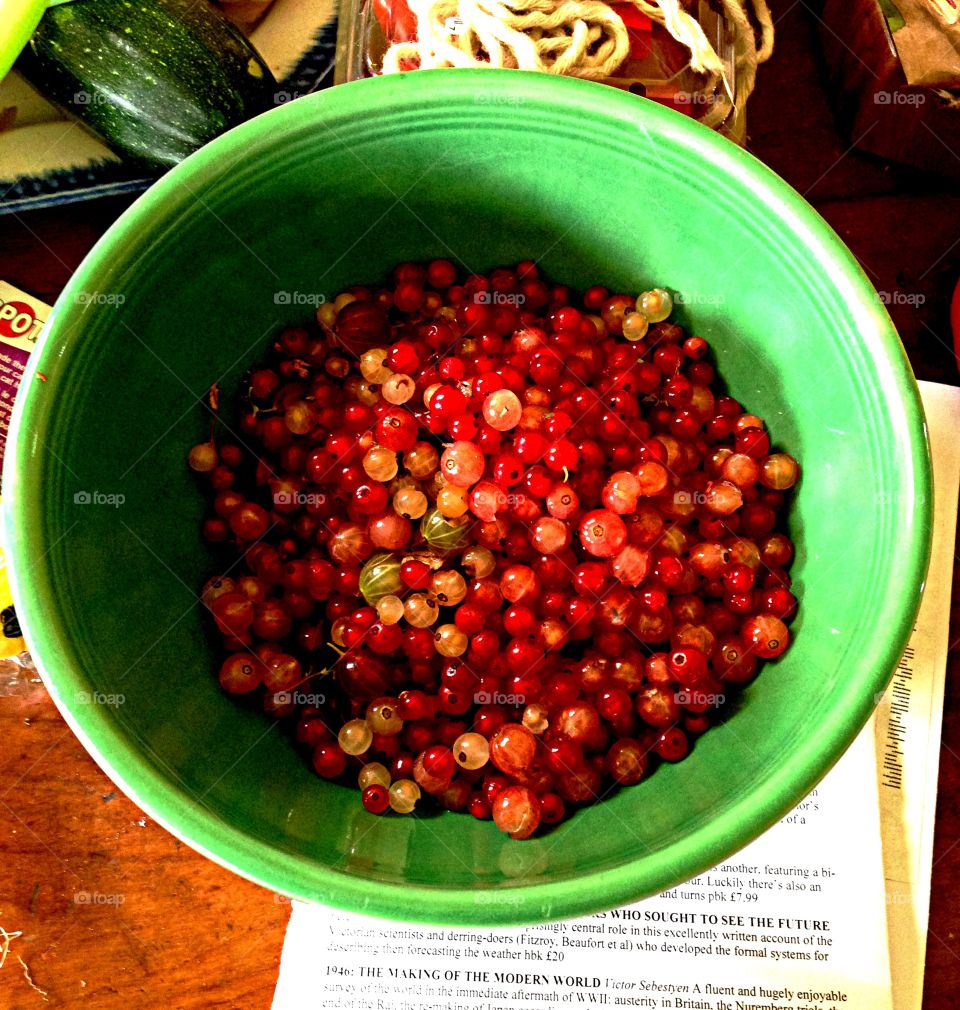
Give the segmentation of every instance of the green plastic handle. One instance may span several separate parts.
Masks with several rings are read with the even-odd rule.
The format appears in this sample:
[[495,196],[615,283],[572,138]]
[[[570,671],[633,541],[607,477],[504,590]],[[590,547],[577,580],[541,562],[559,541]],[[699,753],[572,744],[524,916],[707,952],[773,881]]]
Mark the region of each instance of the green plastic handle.
[[0,0],[0,80],[6,75],[33,33],[47,7],[67,0]]

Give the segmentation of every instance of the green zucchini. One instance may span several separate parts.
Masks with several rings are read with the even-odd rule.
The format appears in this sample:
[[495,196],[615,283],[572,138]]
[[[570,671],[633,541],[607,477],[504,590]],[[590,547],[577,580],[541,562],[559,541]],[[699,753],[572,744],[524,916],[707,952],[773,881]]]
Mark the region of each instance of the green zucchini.
[[44,95],[80,119],[121,155],[153,169],[167,169],[219,134],[273,104],[277,86],[271,72],[242,34],[205,0],[74,0],[48,8],[16,67]]

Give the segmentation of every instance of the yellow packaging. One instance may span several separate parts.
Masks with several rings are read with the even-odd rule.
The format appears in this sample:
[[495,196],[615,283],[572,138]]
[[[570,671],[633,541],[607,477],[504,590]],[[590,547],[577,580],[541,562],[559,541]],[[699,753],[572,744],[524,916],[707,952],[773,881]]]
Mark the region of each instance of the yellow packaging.
[[[2,465],[13,402],[27,361],[50,311],[50,307],[38,299],[0,280],[0,465]],[[10,659],[23,653],[26,647],[20,632],[13,606],[7,575],[6,556],[0,528],[0,660]]]

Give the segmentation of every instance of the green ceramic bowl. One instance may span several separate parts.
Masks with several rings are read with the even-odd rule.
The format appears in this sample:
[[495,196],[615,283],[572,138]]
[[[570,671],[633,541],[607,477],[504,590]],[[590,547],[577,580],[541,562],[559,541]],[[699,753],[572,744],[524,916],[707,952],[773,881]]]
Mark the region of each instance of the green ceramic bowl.
[[[896,663],[914,620],[929,554],[931,480],[921,404],[901,344],[874,291],[841,241],[797,194],[746,153],[680,115],[607,87],[567,79],[487,70],[424,72],[348,84],[277,109],[228,133],[167,174],[115,224],[82,264],[59,301],[22,384],[4,476],[6,527],[17,611],[46,684],[69,723],[104,770],[152,816],[202,853],[279,892],[378,915],[443,923],[512,923],[585,913],[655,893],[725,858],[776,821],[829,769],[865,722]],[[799,550],[793,573],[802,604],[793,649],[747,689],[734,716],[699,741],[690,758],[574,817],[545,836],[518,843],[463,814],[376,818],[362,811],[356,791],[318,780],[278,726],[220,693],[212,674],[217,660],[196,595],[214,563],[197,535],[203,506],[184,453],[206,433],[198,401],[216,380],[228,401],[279,325],[307,318],[315,301],[357,281],[379,281],[398,260],[450,256],[475,271],[533,256],[550,277],[578,287],[602,280],[615,289],[640,290],[659,282],[683,293],[681,317],[711,341],[731,392],[767,419],[774,441],[801,458],[804,478],[789,521]]]

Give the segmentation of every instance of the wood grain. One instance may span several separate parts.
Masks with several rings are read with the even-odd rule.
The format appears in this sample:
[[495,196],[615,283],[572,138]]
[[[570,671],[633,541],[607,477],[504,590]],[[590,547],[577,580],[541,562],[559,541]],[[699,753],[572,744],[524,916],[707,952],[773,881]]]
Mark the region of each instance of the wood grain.
[[[16,936],[0,976],[0,1007],[21,1010],[43,1007],[149,1008],[266,1010],[270,1005],[288,908],[272,895],[198,856],[148,819],[114,787],[81,748],[38,684],[0,681],[0,927]],[[834,123],[819,61],[816,14],[802,1],[781,6],[776,56],[761,72],[749,114],[750,149],[811,199],[846,241],[877,288],[888,293],[891,311],[919,377],[956,383],[957,371],[949,351],[948,306],[952,287],[960,273],[960,198],[945,184],[853,151]],[[960,739],[960,611],[955,590],[938,813],[924,1008],[931,1010],[960,1009]],[[130,200],[126,197],[0,219],[0,277],[52,301],[86,251]],[[28,965],[35,984],[48,992],[48,1003],[28,985],[16,955]],[[114,896],[112,903],[83,902],[90,895]]]
[[0,853],[0,928],[23,934],[13,939],[0,979],[0,1007],[27,1010],[45,1005],[42,996],[27,984],[17,954],[26,962],[35,984],[48,992],[49,1007],[89,1006],[104,1010],[156,1007],[191,1009],[269,1007],[289,904],[194,853],[145,816],[97,768],[60,717],[41,685],[22,677],[0,681]]

